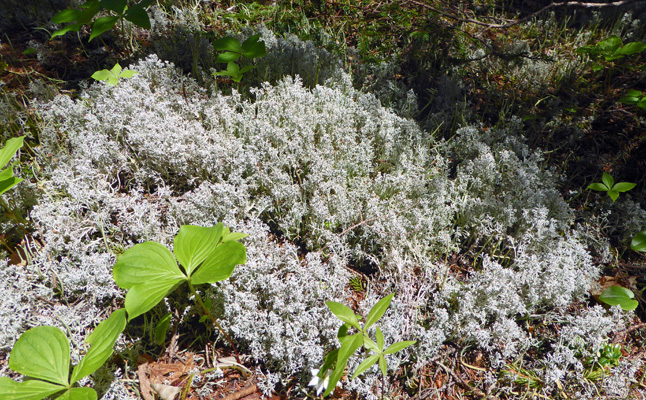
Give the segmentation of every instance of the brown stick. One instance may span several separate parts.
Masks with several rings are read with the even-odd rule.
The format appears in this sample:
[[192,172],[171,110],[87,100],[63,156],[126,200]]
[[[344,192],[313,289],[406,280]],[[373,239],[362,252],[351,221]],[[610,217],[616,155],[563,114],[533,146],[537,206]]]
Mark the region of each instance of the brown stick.
[[257,391],[257,388],[256,384],[254,384],[237,392],[231,394],[224,398],[223,400],[238,400],[253,393]]
[[629,327],[621,331],[616,333],[613,339],[612,344],[616,344],[622,339],[626,336],[626,334],[635,330],[643,328],[646,328],[646,323],[641,323]]
[[449,374],[455,379],[466,389],[471,391],[478,396],[482,398],[486,398],[488,396],[484,393],[479,389],[475,387],[470,386],[468,382],[461,377],[456,374],[456,373],[440,362],[438,362],[439,367],[440,366]]

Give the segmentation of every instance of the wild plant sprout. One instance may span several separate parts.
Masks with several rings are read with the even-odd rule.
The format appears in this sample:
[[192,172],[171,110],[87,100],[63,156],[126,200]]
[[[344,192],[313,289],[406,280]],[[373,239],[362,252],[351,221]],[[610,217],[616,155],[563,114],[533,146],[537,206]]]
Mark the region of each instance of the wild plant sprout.
[[619,196],[619,193],[626,192],[632,190],[637,184],[626,182],[620,182],[615,184],[614,179],[608,173],[604,172],[602,178],[602,183],[593,183],[588,186],[588,189],[598,191],[607,192],[609,197],[615,202]]
[[138,71],[130,70],[122,70],[122,68],[117,62],[114,67],[110,70],[104,69],[93,73],[92,78],[98,81],[107,81],[107,85],[116,85],[121,78],[130,78],[135,75]]

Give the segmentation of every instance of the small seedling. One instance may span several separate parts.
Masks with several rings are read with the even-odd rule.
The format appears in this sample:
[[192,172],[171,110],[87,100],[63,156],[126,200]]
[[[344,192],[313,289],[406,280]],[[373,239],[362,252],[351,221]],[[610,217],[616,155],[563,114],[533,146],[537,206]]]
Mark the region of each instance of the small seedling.
[[[246,246],[236,241],[248,235],[228,230],[221,223],[211,228],[189,225],[182,226],[174,240],[173,254],[160,243],[150,241],[135,245],[119,256],[113,270],[114,279],[118,286],[128,290],[125,300],[125,306],[130,320],[150,310],[181,284],[186,282],[195,300],[228,341],[236,353],[239,362],[237,351],[232,341],[216,320],[195,290],[194,285],[218,282],[229,278],[236,265],[246,263]],[[161,337],[162,327],[158,335]]]
[[619,196],[619,192],[626,192],[632,189],[637,185],[633,183],[622,182],[615,184],[613,178],[608,174],[604,171],[602,179],[602,183],[593,183],[589,185],[587,189],[592,190],[599,191],[603,191],[607,192],[609,197],[615,202]]
[[631,244],[631,248],[636,251],[641,252],[646,252],[646,230],[640,232],[632,239]]
[[252,58],[257,58],[266,55],[265,43],[259,40],[261,34],[257,34],[250,37],[242,43],[238,40],[232,37],[227,37],[216,40],[213,44],[214,49],[220,51],[225,51],[217,57],[217,62],[222,63],[227,63],[227,70],[212,73],[215,76],[229,76],[234,82],[240,82],[245,73],[254,68],[254,66],[247,66],[240,68],[236,63],[241,57]]
[[114,67],[110,70],[105,69],[95,72],[91,77],[98,81],[107,81],[107,84],[112,85],[116,85],[121,78],[130,78],[139,72],[132,70],[122,70],[122,68],[117,62]]
[[621,308],[626,311],[630,311],[635,310],[638,306],[638,301],[634,300],[635,295],[631,290],[620,286],[611,286],[605,290],[599,297],[599,300],[611,306],[620,305]]
[[621,97],[618,101],[621,103],[629,105],[635,105],[639,108],[646,110],[646,93],[636,90],[629,90],[624,97]]
[[75,382],[95,372],[113,353],[114,344],[126,325],[126,312],[123,308],[111,313],[109,318],[99,324],[87,338],[85,342],[91,346],[84,357],[74,368],[70,377],[70,348],[68,339],[60,329],[49,326],[36,327],[29,330],[20,337],[14,346],[9,359],[9,368],[30,378],[17,382],[7,377],[0,377],[0,398],[8,400],[39,400],[45,397],[62,392],[57,399],[76,400],[97,400],[97,394],[94,389],[85,387],[74,387]]
[[[646,50],[646,43],[640,42],[632,42],[624,45],[618,36],[613,36],[594,45],[580,47],[575,52],[579,54],[588,54],[594,57],[603,57],[606,62],[614,61],[624,58],[625,56],[635,54]],[[592,71],[600,71],[603,67],[599,64],[592,64]]]
[[[151,29],[151,22],[145,9],[152,4],[154,0],[143,0],[136,4],[130,3],[126,0],[90,0],[81,5],[81,9],[66,9],[61,11],[52,17],[52,22],[57,24],[76,22],[66,26],[52,34],[51,39],[57,36],[63,35],[71,31],[78,32],[83,25],[91,25],[91,33],[89,41],[114,27],[120,21],[124,19],[144,29]],[[109,11],[115,15],[94,18],[100,11]]]
[[[375,304],[369,312],[362,327],[359,321],[361,317],[357,315],[348,307],[340,303],[329,301],[325,304],[344,323],[339,329],[337,336],[341,343],[341,347],[329,353],[325,358],[324,364],[318,371],[316,384],[323,383],[326,388],[323,397],[329,395],[337,385],[344,371],[350,357],[362,346],[368,351],[376,353],[367,357],[357,368],[352,377],[354,379],[378,361],[380,369],[385,380],[387,372],[387,363],[384,355],[395,353],[417,342],[409,341],[396,342],[384,350],[385,339],[380,328],[376,326],[376,342],[371,339],[368,334],[368,329],[378,321],[384,314],[389,306],[394,294],[390,294]],[[349,331],[353,328],[359,332],[351,335]],[[322,388],[323,384],[317,388]]]

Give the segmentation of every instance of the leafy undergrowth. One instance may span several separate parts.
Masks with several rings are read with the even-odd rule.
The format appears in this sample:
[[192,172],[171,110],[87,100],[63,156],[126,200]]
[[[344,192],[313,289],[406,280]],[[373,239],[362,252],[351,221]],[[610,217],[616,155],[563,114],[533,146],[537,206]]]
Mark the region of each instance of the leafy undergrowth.
[[[178,392],[181,398],[312,398],[311,374],[336,345],[338,322],[325,306],[326,300],[344,303],[363,316],[385,294],[396,294],[380,325],[387,344],[415,339],[416,345],[388,357],[389,377],[384,383],[376,366],[355,380],[348,379],[360,363],[352,358],[334,398],[638,398],[644,390],[644,255],[629,249],[630,239],[646,228],[644,110],[617,101],[630,89],[646,91],[643,80],[644,54],[607,63],[597,72],[577,49],[616,34],[628,41],[642,38],[643,22],[629,17],[606,18],[578,9],[570,19],[559,9],[513,24],[535,11],[505,3],[443,4],[439,2],[293,2],[289,4],[237,2],[226,6],[159,3],[149,11],[154,21],[151,31],[115,29],[87,43],[88,32],[49,41],[43,31],[14,28],[1,39],[2,117],[0,129],[4,138],[27,135],[17,170],[27,179],[4,196],[11,209],[29,218],[29,230],[21,230],[7,214],[1,223],[8,257],[0,269],[3,333],[0,339],[1,375],[13,377],[6,360],[16,339],[31,326],[64,326],[77,361],[86,332],[123,303],[124,294],[111,279],[116,257],[135,244],[152,239],[169,247],[181,224],[210,226],[220,221],[246,234],[247,264],[237,267],[231,278],[205,290],[212,310],[244,355],[244,369],[231,364],[232,351],[209,325],[205,325],[182,291],[133,321],[117,344],[115,356],[83,385],[94,386],[104,399],[149,399],[154,391]],[[229,31],[240,40],[259,32],[268,51],[238,83],[206,73],[223,69],[210,43]],[[640,304],[634,313],[606,307],[597,301],[603,289],[615,285],[632,289]],[[636,186],[613,201],[604,193],[585,190],[605,173]],[[118,63],[138,73],[113,85],[88,81],[93,72]],[[157,338],[156,325],[170,312],[172,321],[165,337]]]

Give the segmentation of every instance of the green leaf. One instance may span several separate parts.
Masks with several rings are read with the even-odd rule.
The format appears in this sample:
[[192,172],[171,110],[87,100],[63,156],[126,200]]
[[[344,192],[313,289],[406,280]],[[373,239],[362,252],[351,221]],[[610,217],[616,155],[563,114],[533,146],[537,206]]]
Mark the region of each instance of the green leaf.
[[634,183],[625,182],[621,182],[616,184],[612,187],[612,190],[614,190],[618,192],[626,192],[631,190],[637,185]]
[[235,241],[229,241],[218,245],[215,249],[191,277],[191,283],[195,285],[207,283],[214,283],[223,280],[228,279],[231,275],[236,265],[242,264],[246,263],[246,250],[244,245]]
[[151,29],[151,25],[149,17],[146,11],[143,6],[139,5],[134,5],[129,8],[124,16],[125,19],[140,27],[144,29]]
[[364,348],[365,348],[376,353],[380,353],[381,352],[379,348],[377,343],[376,343],[372,340],[366,335],[363,339],[363,344]]
[[227,51],[231,52],[240,53],[242,49],[240,42],[236,39],[232,37],[224,37],[213,42],[213,46],[215,50],[222,51]]
[[622,47],[622,41],[619,37],[615,35],[608,38],[598,43],[597,46],[599,48],[605,52],[611,54],[609,53],[614,53],[621,45]]
[[353,380],[362,373],[368,369],[379,360],[381,354],[373,354],[365,359],[357,368],[351,378]]
[[341,341],[341,346],[339,350],[337,359],[336,366],[330,377],[327,389],[323,394],[323,398],[328,395],[334,390],[344,371],[348,360],[356,351],[362,345],[363,337],[362,333],[358,333],[354,335],[344,337]]
[[167,332],[170,325],[171,317],[171,313],[167,313],[164,317],[162,317],[156,326],[155,331],[155,339],[157,344],[161,346],[165,342]]
[[70,31],[78,32],[83,25],[83,24],[78,23],[80,24],[76,24],[68,25],[62,29],[53,32],[50,38],[50,40],[57,36],[60,36],[65,34]]
[[646,230],[640,232],[632,239],[631,244],[631,248],[636,251],[641,252],[646,252]]
[[367,316],[365,325],[364,329],[367,329],[380,319],[384,314],[388,308],[394,295],[394,292],[382,299],[374,305]]
[[126,296],[125,305],[130,320],[146,312],[156,305],[168,293],[187,278],[180,270],[171,252],[162,245],[155,242],[146,242],[134,246],[119,256],[113,272],[114,278],[118,286],[124,289],[130,289]]
[[81,10],[75,9],[66,9],[59,12],[52,17],[51,20],[52,23],[56,23],[58,24],[71,22],[76,21],[81,17]]
[[116,77],[118,77],[120,74],[122,70],[122,68],[119,63],[116,63],[113,67],[110,72]]
[[646,97],[644,97],[637,103],[637,107],[641,108],[642,109],[646,110]]
[[228,232],[228,228],[225,228],[225,231],[222,238],[222,242],[233,241],[237,241],[250,235],[238,232]]
[[92,1],[87,1],[81,6],[82,10],[77,21],[82,24],[86,24],[89,25],[97,13],[103,9],[103,8],[98,0],[90,0]]
[[4,167],[16,154],[18,150],[23,146],[24,139],[25,135],[20,137],[17,137],[7,140],[4,147],[0,151],[0,167]]
[[385,343],[383,334],[380,328],[378,327],[376,327],[376,339],[378,347],[378,351],[381,352],[383,352],[384,348],[384,343]]
[[105,17],[97,18],[94,22],[92,26],[92,31],[90,36],[89,41],[91,41],[96,37],[109,30],[112,29],[119,19],[121,17],[115,16],[111,16],[109,17]]
[[123,13],[125,9],[127,4],[127,0],[101,0],[100,3],[103,8],[113,11],[118,14],[122,14]]
[[40,380],[26,380],[22,382],[17,382],[7,377],[0,377],[0,393],[3,399],[18,400],[38,400],[66,389],[65,387]]
[[93,73],[91,77],[96,80],[98,81],[102,81],[107,80],[112,77],[114,76],[112,72],[106,69],[102,69],[104,70],[97,71]]
[[242,43],[241,47],[242,53],[245,57],[252,58],[262,57],[262,56],[266,55],[266,50],[265,43],[259,40],[261,34],[257,34],[250,37]]
[[595,72],[599,71],[604,67],[601,65],[597,64],[593,64],[591,67],[591,69]]
[[636,104],[640,99],[640,97],[637,97],[625,96],[618,99],[618,102],[621,102],[619,103],[630,105]]
[[4,193],[12,188],[23,180],[22,178],[10,177],[12,178],[5,179],[1,181],[0,182],[0,195]]
[[97,394],[95,390],[91,388],[85,387],[76,387],[70,389],[57,398],[57,400],[97,400]]
[[84,358],[76,365],[72,372],[71,383],[75,383],[82,378],[95,372],[113,353],[113,348],[116,341],[125,328],[126,324],[126,309],[118,309],[111,314],[109,318],[101,322],[85,340],[91,346]]
[[623,310],[628,311],[636,309],[639,303],[635,300],[631,300],[634,298],[634,293],[630,290],[626,288],[618,286],[611,286],[604,291],[600,296],[599,299],[605,303],[612,306],[620,305]]
[[[319,369],[319,374],[322,375],[327,371],[331,369],[335,364],[337,360],[338,356],[339,349],[336,349],[331,352],[324,358],[324,362],[323,366]],[[323,378],[323,375],[319,377]]]
[[174,252],[175,256],[179,262],[184,268],[187,276],[191,276],[201,263],[214,252],[223,234],[224,228],[221,222],[213,227],[205,227],[190,225],[182,225],[174,241]]
[[9,367],[14,371],[30,377],[41,379],[53,383],[69,387],[69,375],[70,353],[69,342],[64,333],[57,328],[49,326],[41,326],[30,329],[21,336],[15,344],[10,356]]
[[640,97],[642,96],[642,92],[637,90],[631,89],[627,91],[626,96],[631,97]]
[[11,166],[1,171],[0,172],[0,181],[8,179],[13,177],[13,166]]
[[400,341],[402,342],[397,342],[388,347],[383,353],[384,354],[392,354],[397,352],[407,347],[416,343],[416,341]]
[[602,191],[606,192],[610,189],[607,187],[602,183],[592,183],[586,188],[589,190]]
[[140,7],[145,8],[151,5],[155,0],[142,0],[139,4],[138,2],[138,6],[142,6]]
[[349,324],[356,329],[361,330],[358,320],[356,316],[352,310],[348,307],[340,303],[331,301],[327,301],[325,303],[328,307],[338,319]]
[[612,189],[608,191],[608,196],[615,202],[619,196],[619,192],[615,190]]
[[614,184],[614,179],[608,173],[604,172],[603,171],[602,181],[607,187],[609,189],[613,188]]
[[107,84],[110,85],[114,86],[115,85],[118,83],[118,77],[114,76],[112,76],[107,79]]
[[123,70],[120,75],[120,78],[130,78],[139,72],[136,72],[138,71],[127,69],[129,70]]
[[387,363],[385,358],[382,353],[381,355],[380,353],[379,362],[380,369],[384,378],[386,378],[387,372]]
[[216,61],[219,63],[227,63],[235,61],[241,57],[240,53],[226,52],[225,53],[221,53],[218,57]]
[[630,55],[641,52],[645,50],[646,50],[646,43],[638,42],[632,42],[623,46],[617,50],[618,53],[624,55]]

